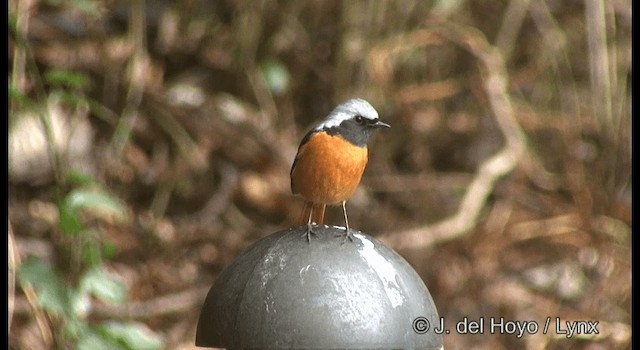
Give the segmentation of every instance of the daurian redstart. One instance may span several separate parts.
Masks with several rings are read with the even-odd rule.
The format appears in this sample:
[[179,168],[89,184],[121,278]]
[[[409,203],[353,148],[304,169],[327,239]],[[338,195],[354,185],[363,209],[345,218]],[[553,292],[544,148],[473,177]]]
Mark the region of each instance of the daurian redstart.
[[312,223],[322,224],[326,205],[342,205],[345,224],[346,238],[352,240],[346,210],[346,202],[352,195],[360,181],[368,160],[367,142],[373,131],[379,128],[389,128],[389,125],[379,120],[378,113],[368,102],[362,99],[352,99],[337,106],[329,115],[306,134],[302,140],[290,172],[292,193],[301,195],[305,201],[305,205],[301,222],[306,221],[307,227],[306,236],[309,241],[312,230]]

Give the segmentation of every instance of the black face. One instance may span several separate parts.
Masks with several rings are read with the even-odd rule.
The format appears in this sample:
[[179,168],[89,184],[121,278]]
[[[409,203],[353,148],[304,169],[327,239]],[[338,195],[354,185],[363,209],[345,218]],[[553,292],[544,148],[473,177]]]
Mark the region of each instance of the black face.
[[379,120],[373,120],[365,118],[359,115],[355,116],[357,117],[343,121],[339,126],[328,129],[327,132],[331,135],[339,134],[349,142],[360,147],[364,147],[372,133],[376,128],[383,127],[388,127],[388,125],[380,122]]

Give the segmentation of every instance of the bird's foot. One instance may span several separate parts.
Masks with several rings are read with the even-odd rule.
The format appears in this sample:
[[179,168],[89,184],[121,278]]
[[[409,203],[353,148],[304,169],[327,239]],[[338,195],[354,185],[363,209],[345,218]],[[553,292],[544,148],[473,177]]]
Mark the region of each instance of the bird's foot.
[[344,235],[340,234],[336,235],[339,237],[343,237],[343,240],[341,244],[344,244],[347,240],[347,239],[352,242],[354,241],[353,236],[349,227],[345,227],[345,231]]
[[306,237],[308,242],[310,242],[311,238],[311,234],[316,235],[316,231],[315,233],[312,228],[313,225],[310,223],[308,224],[307,225],[307,230],[306,228],[304,235],[303,233],[303,237]]

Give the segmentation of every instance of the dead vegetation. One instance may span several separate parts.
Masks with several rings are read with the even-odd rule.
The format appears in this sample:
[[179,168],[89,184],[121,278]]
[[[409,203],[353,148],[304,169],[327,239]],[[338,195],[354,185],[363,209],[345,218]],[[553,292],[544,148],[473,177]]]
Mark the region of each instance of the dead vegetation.
[[[310,125],[339,102],[357,96],[369,99],[392,129],[375,137],[364,181],[348,205],[351,226],[379,238],[402,254],[424,278],[441,316],[449,322],[490,317],[538,323],[581,320],[598,321],[599,333],[571,337],[553,332],[517,336],[492,334],[445,334],[445,348],[510,349],[629,349],[631,338],[631,39],[631,1],[624,1],[382,1],[106,1],[50,2],[10,0],[9,67],[9,177],[10,271],[29,255],[50,263],[71,280],[78,263],[69,238],[60,230],[59,202],[74,186],[68,175],[77,168],[123,202],[130,220],[120,221],[99,214],[86,223],[116,252],[102,263],[129,287],[128,303],[118,306],[95,303],[87,322],[110,319],[139,321],[163,337],[166,348],[193,349],[195,325],[204,296],[218,273],[252,242],[293,224],[303,205],[290,194],[289,171],[299,140]],[[33,290],[19,286],[10,289],[10,346],[13,350],[61,345],[49,334],[58,320],[45,316],[34,301]],[[340,211],[328,209],[328,221],[340,224]],[[67,72],[63,82],[55,80],[55,71]]]

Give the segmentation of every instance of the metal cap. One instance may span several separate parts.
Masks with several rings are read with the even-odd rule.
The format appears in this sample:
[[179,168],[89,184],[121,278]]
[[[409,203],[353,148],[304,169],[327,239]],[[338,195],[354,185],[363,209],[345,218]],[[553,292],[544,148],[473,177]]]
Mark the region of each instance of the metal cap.
[[412,267],[399,255],[370,236],[352,229],[353,241],[344,240],[344,228],[323,226],[314,228],[315,234],[307,242],[304,226],[275,233],[255,243],[222,272],[210,290],[201,311],[196,334],[196,346],[206,347],[280,349],[284,348],[347,349],[370,348],[442,349],[442,336],[433,332],[433,327],[439,324],[439,318],[429,291]]

